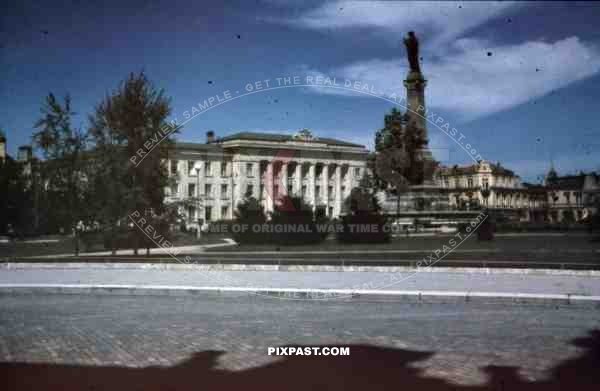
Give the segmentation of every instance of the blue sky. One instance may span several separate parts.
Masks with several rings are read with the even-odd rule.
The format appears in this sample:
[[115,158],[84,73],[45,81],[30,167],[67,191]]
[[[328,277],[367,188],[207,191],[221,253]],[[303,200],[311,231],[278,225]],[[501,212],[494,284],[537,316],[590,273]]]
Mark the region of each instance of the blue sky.
[[[560,173],[600,169],[600,131],[597,118],[600,99],[600,3],[424,2],[312,2],[284,0],[226,2],[135,1],[75,2],[24,1],[8,3],[0,19],[1,125],[9,137],[9,153],[14,154],[19,144],[29,143],[44,96],[51,91],[58,95],[71,94],[80,126],[86,127],[88,114],[104,95],[116,88],[129,72],[142,70],[173,99],[173,116],[183,121],[183,112],[205,99],[228,91],[242,91],[246,85],[260,80],[309,75],[356,80],[373,85],[378,92],[403,94],[402,80],[408,71],[402,37],[413,29],[421,41],[422,70],[429,82],[426,93],[427,107],[460,131],[485,159],[503,163],[531,182],[547,171],[551,158]],[[342,90],[298,87],[266,91],[237,99],[208,111],[188,122],[178,138],[188,141],[204,141],[206,130],[213,129],[219,137],[238,131],[291,132],[310,127],[317,136],[335,137],[372,146],[374,132],[382,126],[384,114],[394,105],[387,101]],[[430,144],[443,164],[469,163],[469,156],[440,130],[429,127]]]

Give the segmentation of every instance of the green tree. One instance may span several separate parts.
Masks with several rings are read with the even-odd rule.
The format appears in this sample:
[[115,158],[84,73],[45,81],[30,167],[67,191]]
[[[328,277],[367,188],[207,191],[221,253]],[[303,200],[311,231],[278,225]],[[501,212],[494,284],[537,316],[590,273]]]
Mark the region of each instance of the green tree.
[[425,129],[419,128],[415,121],[411,121],[397,109],[393,108],[390,113],[384,116],[384,127],[375,133],[375,146],[376,154],[368,159],[368,163],[374,174],[374,182],[376,187],[386,190],[397,196],[397,213],[399,213],[400,205],[400,195],[403,191],[407,191],[411,185],[419,185],[432,176],[437,164],[426,151],[428,142]]
[[361,180],[358,186],[352,190],[349,196],[344,200],[343,209],[344,215],[340,220],[340,229],[336,229],[336,236],[339,241],[349,243],[379,243],[387,241],[390,239],[391,228],[387,221],[386,217],[380,214],[381,207],[376,196],[376,189],[374,177],[368,176],[364,176]]
[[266,220],[266,216],[263,208],[259,201],[255,198],[250,196],[251,197],[246,197],[243,201],[238,204],[236,209],[234,212],[234,219],[238,222],[249,222],[264,223]]
[[237,206],[234,212],[234,222],[238,227],[240,229],[233,229],[232,232],[234,240],[239,243],[262,243],[267,241],[268,236],[260,232],[256,232],[253,228],[256,224],[262,226],[267,221],[264,209],[260,203],[256,198],[247,195]]
[[29,232],[33,222],[32,214],[33,210],[32,195],[23,171],[23,166],[8,156],[4,159],[0,160],[0,192],[0,233],[8,233],[11,231],[20,236]]
[[[319,232],[315,219],[315,214],[311,205],[304,201],[303,197],[290,196],[286,196],[286,200],[282,200],[282,205],[287,205],[288,207],[275,208],[272,214],[270,223],[274,228],[273,240],[281,244],[306,244],[319,242],[325,238],[327,232]],[[289,232],[277,232],[278,226],[283,231],[288,228]],[[319,222],[324,228],[323,221]],[[318,220],[324,220],[321,216]]]
[[360,181],[358,186],[352,189],[350,195],[344,200],[343,207],[343,212],[346,214],[359,214],[378,213],[382,210],[379,201],[376,196],[376,192],[375,179],[371,176],[365,175]]
[[406,157],[402,148],[403,142],[402,142],[404,115],[397,108],[393,108],[390,113],[384,116],[384,128],[375,132],[375,153],[369,155],[367,163],[369,167],[374,174],[373,179],[373,184],[377,187],[383,189],[388,189],[392,187],[391,191],[396,192],[397,187],[406,182],[403,176],[402,169],[407,163]]
[[[156,88],[143,72],[132,74],[122,82],[117,90],[103,100],[96,108],[94,114],[90,117],[91,133],[96,145],[100,146],[98,159],[106,169],[103,174],[99,174],[100,183],[96,182],[99,187],[107,191],[97,203],[101,213],[100,220],[109,224],[112,230],[126,216],[135,211],[145,215],[149,224],[164,225],[173,213],[168,212],[165,203],[164,190],[170,183],[167,170],[164,162],[168,159],[168,149],[172,142],[172,135],[178,131],[177,127],[167,123],[167,118],[171,112],[171,100],[164,95],[164,90]],[[132,246],[136,255],[139,246],[145,246],[148,252],[152,244],[141,230],[134,230],[131,238]]]
[[72,117],[76,114],[72,111],[70,95],[65,96],[63,104],[51,93],[47,97],[41,110],[42,116],[35,124],[35,128],[40,129],[33,136],[34,145],[44,154],[45,162],[39,167],[43,171],[44,186],[51,195],[48,199],[50,205],[46,205],[63,227],[75,233],[75,253],[77,256],[79,249],[79,222],[88,223],[90,214],[86,204],[88,182],[85,174],[86,164],[85,154],[88,146],[86,133],[72,125]]
[[390,113],[385,115],[383,128],[376,132],[375,139],[376,158],[375,183],[383,187],[392,186],[396,191],[405,185],[421,185],[435,167],[434,162],[423,154],[428,143],[425,129],[419,128],[415,121],[409,121],[398,109],[393,108]]

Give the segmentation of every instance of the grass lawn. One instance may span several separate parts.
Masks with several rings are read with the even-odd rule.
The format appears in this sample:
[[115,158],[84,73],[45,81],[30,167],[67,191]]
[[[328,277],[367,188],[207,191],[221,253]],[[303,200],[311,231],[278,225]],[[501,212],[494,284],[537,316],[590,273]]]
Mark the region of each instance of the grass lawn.
[[428,252],[443,248],[443,246],[456,247],[457,251],[468,249],[487,249],[493,252],[515,252],[544,250],[561,252],[573,250],[587,250],[600,249],[600,243],[592,241],[592,236],[575,234],[562,236],[500,236],[491,241],[478,241],[473,235],[458,245],[452,246],[449,240],[453,239],[458,243],[459,239],[452,236],[443,236],[396,238],[389,242],[380,244],[342,243],[329,239],[317,244],[301,245],[241,244],[234,246],[211,248],[205,250],[208,252],[220,252],[289,251],[307,252],[322,251],[367,251],[390,250],[417,250]]
[[[6,243],[0,243],[0,258],[5,257],[12,257],[16,256],[21,257],[49,255],[68,254],[74,254],[75,244],[73,237],[67,236],[55,235],[51,237],[46,237],[30,238],[23,241],[19,240]],[[199,245],[219,243],[224,242],[220,236],[205,236],[198,240],[193,234],[177,233],[173,238],[172,242],[174,246],[182,246]],[[104,247],[102,243],[95,243],[91,246],[86,246],[80,241],[80,253],[108,251]],[[145,254],[145,249],[140,249],[140,254]],[[44,240],[50,240],[45,243]]]

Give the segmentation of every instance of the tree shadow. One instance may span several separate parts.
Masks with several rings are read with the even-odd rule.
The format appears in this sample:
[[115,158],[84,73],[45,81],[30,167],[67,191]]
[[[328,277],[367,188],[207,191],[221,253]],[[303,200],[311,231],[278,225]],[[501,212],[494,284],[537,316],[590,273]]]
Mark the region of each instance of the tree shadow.
[[256,368],[234,372],[216,368],[218,358],[224,352],[206,351],[195,354],[188,360],[172,367],[151,367],[137,368],[15,363],[0,363],[0,378],[6,390],[184,390],[215,389],[222,390],[259,389],[264,391],[275,390],[369,390],[392,389],[415,390],[462,390],[466,391],[493,390],[595,390],[600,383],[600,330],[592,330],[588,336],[575,339],[571,342],[585,350],[580,357],[565,361],[554,367],[548,380],[538,381],[528,381],[518,375],[518,367],[506,366],[488,366],[483,368],[489,379],[484,386],[463,386],[450,383],[442,379],[424,376],[422,369],[412,368],[410,364],[430,358],[433,353],[360,345],[350,345],[350,356],[285,356],[276,362]]

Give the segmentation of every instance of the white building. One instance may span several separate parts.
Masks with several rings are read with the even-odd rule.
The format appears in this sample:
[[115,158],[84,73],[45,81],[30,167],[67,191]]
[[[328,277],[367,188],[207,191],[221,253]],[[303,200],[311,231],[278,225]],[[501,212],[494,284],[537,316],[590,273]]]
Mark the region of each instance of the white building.
[[559,176],[552,166],[545,179],[544,185],[547,190],[547,202],[549,206],[550,221],[579,221],[586,218],[592,213],[596,212],[597,204],[600,200],[600,177],[596,174],[588,174],[582,173],[575,175]]
[[217,220],[233,218],[233,213],[239,202],[248,194],[261,201],[267,213],[272,212],[284,195],[302,196],[317,212],[333,218],[340,215],[343,202],[365,173],[368,152],[365,146],[334,139],[314,137],[309,130],[303,130],[294,135],[243,132],[217,139],[213,132],[207,132],[207,143],[175,143],[169,153],[168,170],[175,183],[167,192],[167,202],[179,201],[187,198],[197,200],[186,208],[188,228],[196,228],[199,220],[204,223]]
[[582,174],[560,177],[552,168],[548,174],[543,185],[536,185],[522,182],[518,175],[498,163],[494,164],[483,161],[478,164],[462,166],[442,167],[438,172],[436,177],[439,187],[448,194],[450,207],[454,209],[467,209],[486,208],[514,213],[520,220],[558,222],[563,220],[580,221],[595,210],[594,202],[600,193],[600,178],[594,174]]
[[502,166],[498,163],[494,164],[482,160],[479,164],[445,167],[441,168],[437,174],[438,185],[448,193],[450,206],[461,210],[467,207],[483,207],[495,209],[510,208],[523,208],[534,209],[544,207],[546,198],[542,187],[539,192],[535,187],[522,183],[520,177],[510,170]]

